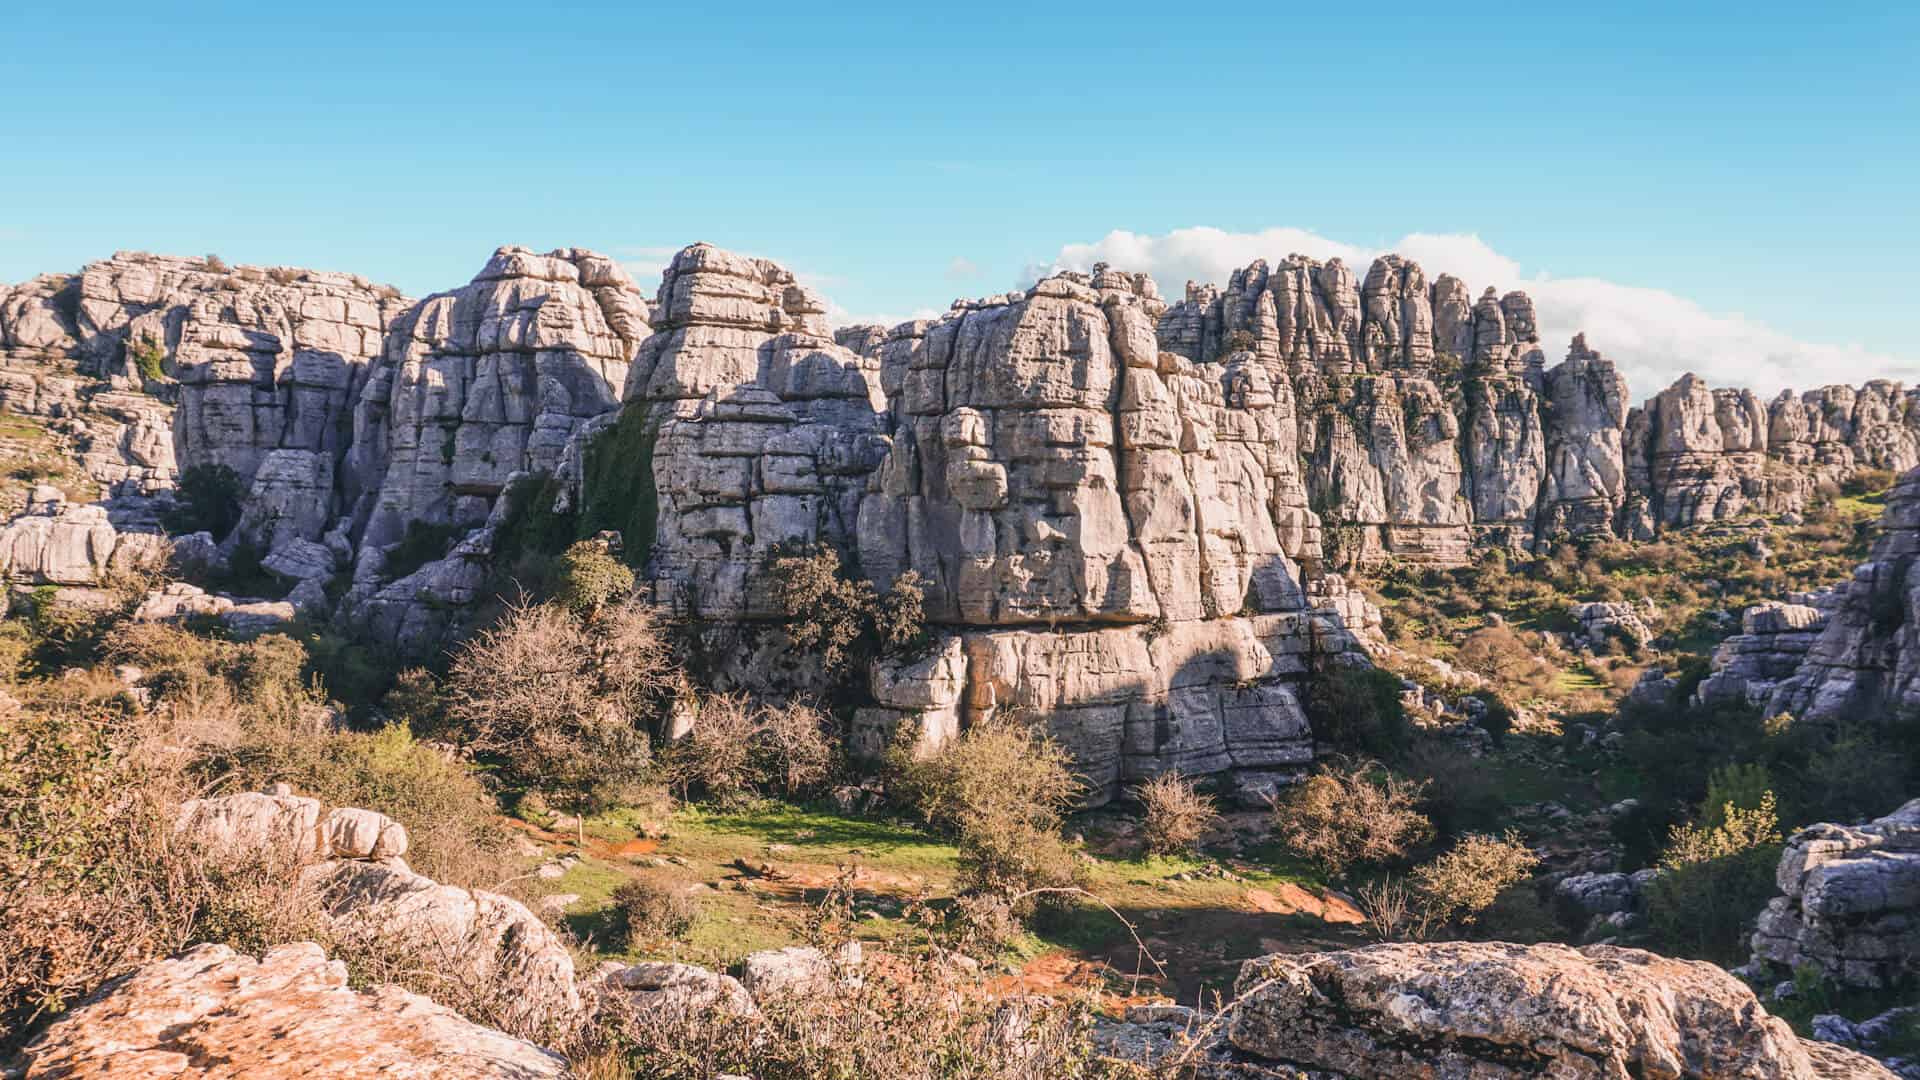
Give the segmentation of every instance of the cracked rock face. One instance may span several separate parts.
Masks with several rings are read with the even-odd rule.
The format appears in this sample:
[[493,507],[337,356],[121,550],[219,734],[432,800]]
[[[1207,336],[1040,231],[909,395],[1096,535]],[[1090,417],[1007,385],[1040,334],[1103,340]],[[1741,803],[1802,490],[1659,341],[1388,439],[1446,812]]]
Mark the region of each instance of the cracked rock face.
[[1823,722],[1855,715],[1895,715],[1920,707],[1920,594],[1920,575],[1913,570],[1920,555],[1920,468],[1904,474],[1889,495],[1869,560],[1858,567],[1838,596],[1822,602],[1832,607],[1825,625],[1809,645],[1798,668],[1774,685],[1765,705],[1769,714],[1785,712],[1803,720]]
[[1773,899],[1761,915],[1752,940],[1754,961],[1788,972],[1809,964],[1840,986],[1884,988],[1920,972],[1920,800],[1915,800],[1882,818],[1860,825],[1816,824],[1789,837],[1776,877],[1783,895]]
[[1458,942],[1386,945],[1332,953],[1270,956],[1246,963],[1237,983],[1238,1006],[1228,1030],[1229,1042],[1241,1058],[1325,1071],[1352,1080],[1392,1080],[1412,1076],[1467,1080],[1502,1080],[1541,1076],[1614,1080],[1651,1076],[1713,1080],[1728,1078],[1819,1080],[1890,1078],[1894,1075],[1861,1054],[1798,1038],[1785,1021],[1769,1016],[1746,986],[1713,965],[1612,947]]
[[320,945],[306,942],[272,948],[257,960],[222,945],[202,945],[170,959],[153,962],[58,1020],[24,1053],[24,1079],[191,1076],[237,1078],[437,1077],[452,1080],[532,1080],[569,1075],[564,1060],[529,1043],[473,1023],[422,996],[391,986],[362,991],[350,989],[345,963],[327,960]]
[[353,447],[346,461],[349,491],[358,484],[364,493],[357,517],[364,547],[383,547],[400,539],[409,521],[479,527],[513,473],[555,469],[570,438],[584,421],[614,408],[635,352],[648,330],[648,307],[624,271],[610,258],[582,249],[562,249],[542,255],[519,247],[502,247],[467,287],[425,298],[395,320],[353,411]]

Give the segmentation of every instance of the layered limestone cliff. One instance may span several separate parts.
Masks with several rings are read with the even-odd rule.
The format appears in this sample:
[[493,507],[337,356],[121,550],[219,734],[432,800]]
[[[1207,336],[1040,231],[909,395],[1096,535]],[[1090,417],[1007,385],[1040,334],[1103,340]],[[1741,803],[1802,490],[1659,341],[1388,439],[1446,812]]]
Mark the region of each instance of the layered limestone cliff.
[[[130,254],[0,291],[0,405],[58,421],[110,498],[103,508],[42,508],[0,530],[0,551],[27,582],[81,585],[105,572],[129,529],[153,531],[180,469],[229,466],[246,492],[237,529],[194,547],[215,559],[247,542],[289,588],[288,609],[333,618],[416,655],[444,646],[497,577],[497,545],[534,500],[585,530],[619,529],[655,603],[704,627],[772,627],[780,615],[761,570],[785,546],[827,544],[880,587],[916,574],[938,639],[931,654],[875,672],[856,738],[875,746],[904,723],[929,742],[1007,708],[1044,714],[1104,794],[1161,769],[1262,775],[1302,763],[1312,750],[1298,695],[1307,661],[1349,651],[1375,616],[1329,572],[1382,559],[1458,565],[1480,544],[1539,549],[1568,537],[1635,535],[1755,512],[1797,509],[1818,487],[1864,467],[1910,467],[1920,455],[1914,394],[1888,382],[1759,400],[1687,377],[1630,412],[1623,379],[1582,337],[1549,370],[1532,301],[1383,255],[1359,275],[1338,260],[1257,262],[1168,306],[1150,279],[1099,265],[899,326],[829,329],[824,301],[778,265],[697,243],[676,255],[650,302],[612,259],[583,250],[500,249],[469,285],[413,303],[353,276]],[[783,667],[763,640],[728,661],[742,686]],[[1830,670],[1876,670],[1877,660],[1810,649]],[[351,570],[345,595],[322,584]],[[406,539],[412,561],[389,562]]]

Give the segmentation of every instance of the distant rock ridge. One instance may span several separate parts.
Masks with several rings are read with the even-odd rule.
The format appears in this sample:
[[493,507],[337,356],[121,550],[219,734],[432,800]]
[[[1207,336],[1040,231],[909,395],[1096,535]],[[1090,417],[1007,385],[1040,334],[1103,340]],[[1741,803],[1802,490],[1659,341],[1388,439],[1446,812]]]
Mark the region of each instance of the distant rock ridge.
[[[500,248],[470,284],[414,302],[354,276],[122,253],[69,277],[47,276],[0,292],[0,404],[41,417],[83,417],[86,469],[110,491],[105,513],[21,519],[0,530],[0,549],[27,583],[80,585],[104,572],[125,530],[154,532],[179,470],[208,463],[232,467],[244,490],[238,528],[200,548],[217,560],[249,545],[291,589],[289,610],[350,625],[416,655],[446,646],[490,588],[498,543],[527,508],[504,496],[518,480],[562,514],[609,503],[649,508],[649,522],[618,521],[655,603],[710,627],[766,625],[780,616],[761,568],[785,544],[828,544],[883,589],[908,571],[920,578],[938,645],[929,659],[875,675],[856,735],[873,744],[906,724],[930,741],[1004,709],[1040,712],[1081,759],[1099,798],[1165,768],[1263,777],[1312,755],[1299,692],[1307,664],[1354,651],[1379,618],[1336,573],[1384,559],[1454,566],[1484,545],[1539,549],[1566,537],[1637,536],[1744,514],[1790,510],[1856,469],[1920,466],[1920,393],[1885,381],[1782,396],[1770,404],[1687,376],[1635,408],[1614,365],[1579,336],[1550,369],[1532,301],[1383,255],[1358,275],[1338,260],[1258,261],[1169,305],[1150,278],[1102,265],[892,327],[828,328],[828,304],[780,265],[697,243],[676,254],[650,301],[612,258],[581,249]],[[735,651],[728,677],[749,686],[779,659],[759,645]]]

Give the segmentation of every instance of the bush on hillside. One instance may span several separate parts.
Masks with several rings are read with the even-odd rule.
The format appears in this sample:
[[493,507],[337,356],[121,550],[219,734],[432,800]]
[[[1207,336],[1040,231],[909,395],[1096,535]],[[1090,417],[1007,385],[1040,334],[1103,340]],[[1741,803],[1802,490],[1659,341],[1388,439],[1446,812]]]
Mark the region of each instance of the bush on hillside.
[[700,913],[699,905],[688,889],[695,883],[676,877],[659,878],[646,877],[627,880],[615,889],[611,898],[616,918],[614,928],[620,944],[629,949],[653,942],[678,938],[692,928]]
[[636,582],[633,571],[612,556],[606,543],[586,539],[572,545],[559,557],[553,592],[554,599],[578,616],[589,616],[606,606],[621,601],[631,593]]
[[1661,873],[1648,884],[1647,901],[1649,927],[1662,952],[1729,965],[1742,961],[1748,953],[1747,942],[1753,920],[1777,892],[1775,873],[1782,848],[1774,796],[1768,791],[1755,809],[1746,809],[1730,804],[1722,806],[1718,826],[1692,825],[1677,828],[1660,862]]
[[670,650],[645,607],[620,605],[585,621],[554,604],[512,606],[499,623],[478,633],[455,652],[447,682],[447,710],[451,729],[469,749],[497,763],[502,777],[512,785],[546,791],[583,806],[598,806],[611,786],[637,777],[651,761],[649,732],[656,717],[684,691],[684,680],[672,662]]
[[1295,785],[1273,804],[1276,831],[1286,845],[1302,857],[1318,862],[1337,875],[1359,864],[1379,865],[1402,859],[1410,849],[1432,838],[1433,824],[1416,809],[1425,785],[1399,777],[1372,760],[1329,761],[1301,783]]
[[1401,697],[1404,690],[1398,677],[1383,669],[1349,664],[1327,657],[1318,657],[1312,662],[1304,688],[1305,711],[1315,739],[1328,744],[1338,751],[1391,760],[1403,753],[1410,741],[1411,727]]
[[1024,914],[1036,905],[1032,890],[1073,888],[1079,877],[1073,853],[1060,834],[1065,815],[1084,790],[1068,752],[1035,728],[1011,718],[994,718],[975,725],[933,757],[917,760],[903,747],[889,754],[894,788],[931,825],[958,838],[962,891],[996,894],[1011,901],[1017,914]]
[[210,533],[216,541],[223,539],[240,521],[241,502],[245,493],[237,473],[228,466],[201,464],[189,467],[180,474],[175,485],[173,508],[162,514],[162,523],[170,534],[180,535],[203,531]]

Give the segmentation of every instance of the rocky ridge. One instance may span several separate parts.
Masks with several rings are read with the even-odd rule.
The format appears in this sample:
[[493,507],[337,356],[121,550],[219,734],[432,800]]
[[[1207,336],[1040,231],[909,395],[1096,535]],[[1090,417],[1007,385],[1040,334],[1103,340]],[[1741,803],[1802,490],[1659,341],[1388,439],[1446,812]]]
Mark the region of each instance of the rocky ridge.
[[[830,332],[824,302],[778,265],[697,243],[676,255],[650,303],[612,259],[583,250],[500,249],[469,285],[412,303],[352,276],[120,253],[70,278],[37,278],[0,296],[0,356],[33,375],[0,381],[9,409],[121,416],[114,452],[87,459],[112,493],[105,510],[43,508],[0,531],[15,580],[77,586],[99,578],[129,532],[150,532],[177,469],[212,464],[233,468],[245,491],[238,528],[195,549],[218,561],[246,543],[290,590],[284,610],[334,620],[418,655],[443,646],[490,587],[498,544],[523,507],[505,496],[517,482],[583,524],[611,500],[632,508],[615,521],[657,604],[708,627],[750,628],[727,676],[743,686],[798,675],[761,628],[779,617],[760,569],[787,545],[829,544],[882,588],[911,572],[925,588],[933,651],[874,671],[855,741],[877,746],[907,724],[929,745],[998,710],[1036,711],[1077,755],[1099,798],[1156,771],[1235,772],[1256,788],[1312,756],[1298,689],[1307,666],[1355,654],[1378,618],[1330,570],[1383,557],[1439,564],[1463,562],[1476,544],[1537,546],[1565,536],[1634,535],[1760,509],[1787,510],[1853,467],[1920,464],[1920,419],[1897,384],[1829,389],[1772,403],[1684,379],[1633,411],[1621,376],[1580,337],[1550,370],[1532,304],[1387,255],[1358,276],[1338,261],[1258,262],[1169,306],[1150,279],[1107,267],[1052,276],[1023,291],[958,303],[943,318]],[[439,548],[423,564],[389,565],[401,542]],[[199,611],[226,598],[175,598]]]

